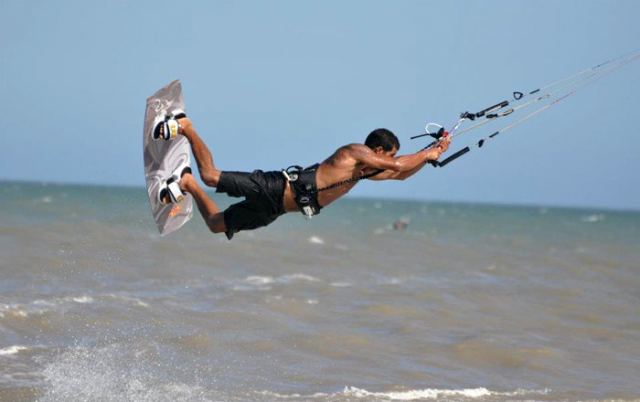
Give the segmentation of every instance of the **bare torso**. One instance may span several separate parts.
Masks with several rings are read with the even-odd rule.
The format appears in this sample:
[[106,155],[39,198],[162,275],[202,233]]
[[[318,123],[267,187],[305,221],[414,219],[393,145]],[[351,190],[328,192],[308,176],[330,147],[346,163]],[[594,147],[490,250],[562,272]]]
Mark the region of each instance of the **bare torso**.
[[[318,188],[323,188],[342,181],[353,178],[358,178],[378,170],[359,163],[352,155],[352,147],[357,146],[363,146],[358,144],[344,146],[340,148],[332,155],[321,163],[316,174],[316,182]],[[328,190],[317,193],[320,206],[326,206],[350,191],[357,184],[357,180]],[[286,211],[291,212],[298,211],[295,199],[294,193],[288,182],[285,190],[283,202]]]

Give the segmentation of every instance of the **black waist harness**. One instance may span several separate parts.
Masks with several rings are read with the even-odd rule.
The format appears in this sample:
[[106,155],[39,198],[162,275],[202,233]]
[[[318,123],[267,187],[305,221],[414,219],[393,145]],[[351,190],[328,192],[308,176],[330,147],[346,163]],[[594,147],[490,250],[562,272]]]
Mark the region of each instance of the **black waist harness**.
[[295,194],[295,200],[298,207],[302,214],[309,218],[320,213],[321,208],[317,200],[318,190],[316,183],[316,174],[319,164],[315,164],[307,168],[303,168],[299,166],[291,166],[282,172],[291,185]]

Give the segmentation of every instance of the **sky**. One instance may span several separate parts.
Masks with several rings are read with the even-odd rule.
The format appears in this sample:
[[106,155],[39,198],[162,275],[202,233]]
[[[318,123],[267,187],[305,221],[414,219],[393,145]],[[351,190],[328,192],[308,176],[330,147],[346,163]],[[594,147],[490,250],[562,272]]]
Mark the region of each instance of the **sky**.
[[[371,130],[384,126],[399,135],[402,153],[415,152],[426,144],[408,137],[422,132],[427,121],[451,124],[463,110],[478,110],[509,97],[512,91],[532,89],[617,56],[640,49],[640,0],[376,1],[146,1],[42,1],[0,0],[0,108],[3,114],[1,134],[0,180],[143,186],[142,129],[146,98],[175,78],[182,81],[187,112],[212,151],[216,165],[223,170],[272,170],[322,161],[341,145],[362,141]],[[407,181],[361,183],[350,193],[355,196],[450,201],[640,209],[640,138],[635,120],[640,104],[640,62],[633,63],[585,88],[572,97],[442,169],[427,167]],[[491,132],[478,130],[476,135],[462,136],[451,145],[452,152]]]

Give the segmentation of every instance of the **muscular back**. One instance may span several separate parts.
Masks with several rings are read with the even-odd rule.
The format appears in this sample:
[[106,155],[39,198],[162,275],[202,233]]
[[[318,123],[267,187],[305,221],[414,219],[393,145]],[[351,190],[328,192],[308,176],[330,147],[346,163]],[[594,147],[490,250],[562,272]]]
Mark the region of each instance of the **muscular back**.
[[[326,187],[336,183],[351,179],[358,178],[378,170],[375,168],[369,167],[357,160],[356,154],[363,151],[362,148],[369,149],[365,145],[359,144],[350,144],[337,149],[333,154],[321,163],[318,169],[316,178],[318,188]],[[358,183],[354,182],[342,185],[336,188],[324,191],[318,194],[319,203],[324,207],[345,194]]]

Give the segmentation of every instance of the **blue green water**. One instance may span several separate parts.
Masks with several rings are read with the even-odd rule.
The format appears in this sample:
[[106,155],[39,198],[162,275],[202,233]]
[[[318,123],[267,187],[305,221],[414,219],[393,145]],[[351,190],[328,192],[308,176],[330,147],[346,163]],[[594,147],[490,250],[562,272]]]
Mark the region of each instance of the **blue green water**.
[[[637,376],[640,370],[640,212],[346,198],[331,205],[309,222],[297,213],[285,216],[267,228],[239,234],[233,241],[209,233],[198,215],[178,232],[165,237],[157,235],[144,189],[5,182],[0,188],[0,400],[232,401],[545,400],[640,400]],[[406,230],[393,230],[394,221],[407,222]],[[223,207],[233,201],[214,195]]]

